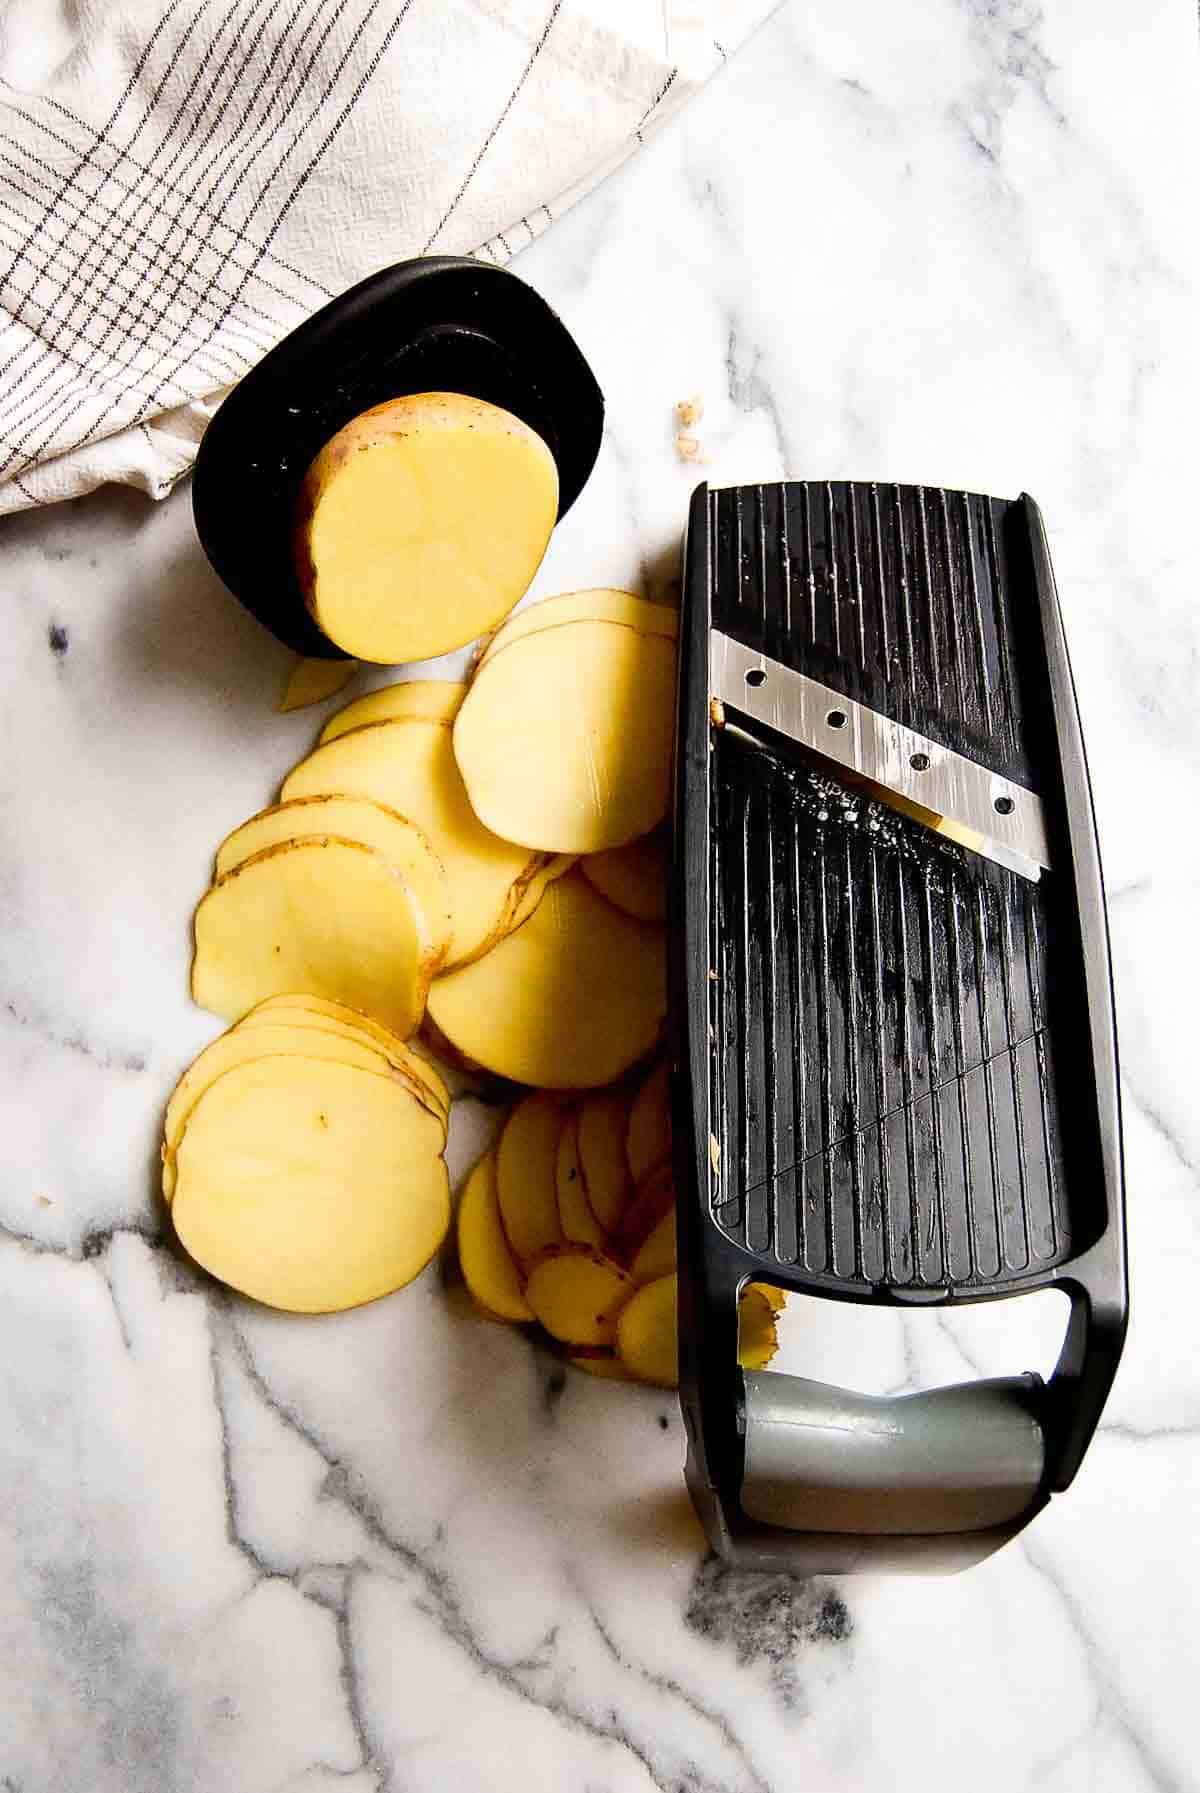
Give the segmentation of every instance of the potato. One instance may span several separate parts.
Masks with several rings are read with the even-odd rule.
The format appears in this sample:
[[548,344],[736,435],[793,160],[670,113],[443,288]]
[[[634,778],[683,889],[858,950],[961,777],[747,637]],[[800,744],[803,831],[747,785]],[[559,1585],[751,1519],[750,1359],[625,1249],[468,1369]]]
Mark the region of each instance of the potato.
[[677,1229],[675,1208],[673,1204],[646,1236],[630,1262],[630,1274],[638,1285],[672,1274],[677,1266]]
[[640,1184],[655,1167],[671,1156],[670,1068],[664,1060],[656,1066],[642,1084],[631,1105],[626,1142],[626,1150],[630,1171],[635,1183]]
[[521,420],[481,400],[454,393],[423,393],[390,400],[350,421],[325,445],[307,472],[298,502],[294,549],[297,578],[312,616],[331,642],[360,659],[388,663],[430,659],[467,644],[507,615],[527,589],[544,555],[557,516],[559,493],[556,461],[543,440]]
[[660,830],[621,847],[585,857],[580,862],[583,873],[608,900],[640,920],[662,922],[667,919],[668,844],[664,832]]
[[387,720],[411,718],[450,722],[457,713],[467,689],[466,683],[437,680],[413,680],[395,683],[365,694],[340,710],[326,723],[319,737],[319,744],[336,738],[356,728]]
[[453,725],[454,751],[473,809],[486,827],[505,839],[551,853],[593,853],[622,845],[656,827],[666,815],[670,791],[674,718],[675,644],[619,623],[579,621],[526,634],[484,658]]
[[559,1135],[556,1168],[557,1205],[562,1235],[566,1241],[604,1249],[606,1235],[588,1202],[580,1167],[579,1148],[579,1121],[577,1113],[569,1113],[563,1121]]
[[675,1197],[671,1164],[661,1160],[636,1187],[632,1200],[622,1214],[613,1235],[610,1248],[614,1256],[623,1263],[632,1261],[666,1215],[674,1211]]
[[281,803],[261,812],[228,835],[217,850],[215,869],[218,878],[264,848],[297,839],[334,835],[373,847],[402,875],[418,902],[439,966],[449,948],[451,925],[449,891],[445,871],[422,831],[405,817],[368,798],[319,795]]
[[675,1274],[669,1274],[647,1283],[637,1291],[620,1313],[616,1336],[617,1351],[623,1364],[641,1381],[667,1388],[678,1387],[677,1285]]
[[563,1240],[557,1204],[556,1170],[559,1135],[562,1123],[561,1102],[541,1091],[525,1097],[510,1113],[497,1144],[497,1190],[499,1211],[510,1247],[518,1260],[526,1264],[547,1246]]
[[176,1177],[174,1157],[188,1118],[198,1099],[217,1077],[236,1064],[282,1054],[346,1063],[379,1075],[395,1077],[441,1121],[445,1143],[446,1117],[416,1080],[389,1063],[382,1050],[352,1037],[349,1030],[334,1031],[335,1024],[306,1028],[281,1022],[252,1028],[235,1027],[211,1042],[184,1072],[168,1101],[164,1119],[162,1190],[168,1205],[173,1197]]
[[236,1024],[239,1031],[283,1023],[297,1030],[330,1030],[376,1048],[392,1066],[420,1084],[422,1091],[438,1112],[448,1118],[450,1106],[449,1092],[436,1067],[387,1027],[358,1011],[326,999],[288,993],[266,999]]
[[274,1308],[309,1313],[337,1311],[372,1300],[410,1282],[439,1250],[450,1219],[449,1183],[440,1150],[442,1127],[399,1080],[335,1062],[279,1055],[230,1068],[196,1102],[179,1143],[173,1219],[178,1239],[191,1257],[220,1281]]
[[610,1083],[654,1046],[666,1011],[665,948],[662,930],[632,920],[604,901],[574,870],[550,886],[533,916],[478,961],[437,978],[428,994],[431,1020],[459,1052],[497,1074],[541,1089],[589,1089]]
[[198,1004],[229,1020],[237,1020],[267,996],[305,990],[372,1013],[403,1037],[419,1025],[434,964],[433,948],[407,884],[378,853],[360,843],[331,837],[269,847],[225,875],[207,893],[196,910],[192,992]]
[[458,1209],[457,1236],[459,1259],[466,1286],[477,1303],[492,1317],[513,1322],[533,1321],[534,1315],[522,1295],[519,1269],[508,1244],[499,1212],[494,1152],[488,1152],[476,1165],[466,1180]]
[[509,617],[483,645],[479,665],[513,641],[546,628],[577,621],[604,621],[624,623],[648,634],[658,634],[675,641],[678,635],[678,611],[671,607],[650,602],[625,591],[606,588],[597,588],[548,598],[527,606]]
[[612,1345],[616,1336],[618,1315],[635,1288],[627,1274],[600,1253],[582,1246],[564,1245],[548,1247],[532,1265],[525,1288],[526,1300],[545,1330],[565,1344],[576,1346]]
[[324,701],[338,692],[348,683],[358,669],[355,660],[307,658],[301,657],[293,663],[278,705],[279,712],[288,712]]
[[766,1369],[778,1349],[777,1326],[777,1309],[763,1295],[765,1285],[749,1284],[743,1292],[739,1305],[738,1361],[743,1369],[756,1370]]
[[547,856],[500,840],[479,823],[469,801],[454,759],[449,724],[420,718],[408,718],[361,727],[319,747],[290,773],[281,788],[284,800],[330,793],[367,797],[404,815],[423,831],[446,872],[453,926],[446,967],[464,964],[481,954],[503,934],[532,881],[547,868]]
[[578,1154],[587,1202],[603,1230],[609,1234],[615,1229],[632,1196],[633,1186],[625,1155],[625,1140],[630,1102],[625,1091],[600,1091],[584,1099],[578,1112]]

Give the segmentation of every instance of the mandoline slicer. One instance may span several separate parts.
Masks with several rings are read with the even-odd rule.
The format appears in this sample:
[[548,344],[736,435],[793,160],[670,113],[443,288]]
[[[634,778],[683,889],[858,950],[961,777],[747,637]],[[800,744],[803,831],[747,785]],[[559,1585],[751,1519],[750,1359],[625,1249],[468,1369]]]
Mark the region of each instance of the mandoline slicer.
[[[1072,1480],[1101,1412],[1121,1352],[1127,1311],[1117,1066],[1104,899],[1082,738],[1046,542],[1037,505],[917,486],[803,482],[696,491],[689,518],[681,637],[673,949],[675,1157],[678,1186],[681,1396],[689,1435],[688,1484],[714,1547],[736,1564],[801,1572],[959,1569],[998,1548]],[[737,1365],[737,1291],[750,1278],[832,1299],[922,1307],[1017,1295],[1055,1284],[1071,1297],[1066,1343],[1050,1381],[1031,1374],[882,1398]]]

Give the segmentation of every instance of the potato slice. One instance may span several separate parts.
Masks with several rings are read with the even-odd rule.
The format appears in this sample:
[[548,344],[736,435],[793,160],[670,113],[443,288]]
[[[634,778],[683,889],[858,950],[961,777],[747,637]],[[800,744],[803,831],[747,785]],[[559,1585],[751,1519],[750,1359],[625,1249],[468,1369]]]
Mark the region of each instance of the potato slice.
[[477,962],[437,978],[429,994],[429,1015],[456,1049],[496,1074],[543,1089],[587,1089],[609,1084],[653,1047],[665,1014],[665,949],[663,931],[625,916],[605,901],[574,871],[550,886],[533,916]]
[[421,1082],[438,1109],[448,1117],[451,1101],[450,1094],[437,1068],[409,1042],[401,1040],[399,1036],[374,1018],[338,1002],[301,993],[287,993],[267,998],[237,1024],[242,1030],[260,1024],[275,1024],[283,1017],[292,1025],[332,1024],[336,1031],[345,1030],[378,1047],[389,1061]]
[[364,796],[393,809],[410,819],[423,831],[446,873],[453,926],[446,967],[461,965],[480,955],[496,940],[527,885],[547,864],[543,855],[498,839],[480,823],[470,804],[455,762],[449,724],[411,717],[362,727],[319,747],[289,774],[281,789],[284,800],[329,793]]
[[265,998],[287,992],[308,991],[372,1013],[403,1037],[412,1032],[421,1020],[434,962],[430,941],[408,886],[380,854],[360,843],[330,837],[267,848],[230,872],[210,889],[196,910],[192,990],[196,1003],[229,1020],[237,1020]]
[[498,1203],[494,1152],[488,1152],[476,1165],[466,1180],[458,1210],[457,1237],[460,1264],[467,1287],[474,1299],[490,1316],[513,1322],[533,1321],[534,1315],[522,1295],[519,1268],[511,1252],[502,1223]]
[[506,616],[528,588],[546,549],[558,513],[558,465],[544,441],[526,423],[489,403],[457,393],[425,393],[392,399],[351,420],[326,444],[307,471],[298,503],[294,550],[298,581],[314,620],[333,643],[361,659],[385,664],[430,659],[465,645]]
[[497,1144],[497,1189],[499,1210],[510,1247],[518,1260],[527,1264],[545,1248],[563,1240],[557,1202],[556,1171],[559,1135],[562,1123],[562,1103],[542,1091],[526,1096],[510,1113]]
[[622,1362],[641,1381],[665,1388],[677,1388],[679,1378],[677,1304],[677,1280],[673,1273],[645,1283],[620,1312],[616,1335],[617,1349]]
[[583,873],[606,898],[628,913],[644,921],[665,922],[667,914],[668,843],[664,832],[660,830],[618,848],[585,857],[580,863]]
[[677,640],[679,615],[675,608],[651,602],[622,590],[598,588],[547,598],[527,606],[511,615],[484,644],[478,665],[514,641],[547,628],[578,621],[605,621],[623,623],[647,634],[659,634],[671,640]]
[[319,744],[332,740],[356,728],[388,720],[412,718],[450,722],[457,713],[467,689],[466,683],[440,680],[411,680],[395,683],[365,694],[338,711],[325,725],[319,737]]
[[197,1100],[179,1144],[173,1219],[178,1239],[192,1258],[219,1280],[267,1305],[299,1313],[330,1312],[362,1304],[404,1286],[424,1268],[445,1239],[450,1217],[449,1183],[440,1150],[441,1126],[398,1079],[373,1074],[343,1063],[285,1055],[232,1067]]
[[581,621],[529,633],[490,655],[479,669],[453,725],[455,754],[472,806],[485,826],[505,839],[554,853],[593,853],[622,845],[656,827],[666,815],[670,791],[674,718],[675,644],[666,637],[643,634],[623,624]]
[[675,1198],[671,1163],[661,1160],[636,1187],[632,1200],[622,1214],[613,1235],[610,1250],[620,1262],[631,1262],[665,1216],[674,1210]]
[[[283,1019],[277,1024],[251,1028],[235,1027],[211,1042],[186,1070],[169,1098],[164,1118],[162,1156],[162,1190],[168,1205],[173,1198],[176,1177],[175,1154],[189,1115],[204,1091],[221,1075],[235,1065],[270,1056],[288,1054],[343,1063],[380,1075],[397,1077],[432,1113],[434,1105],[415,1080],[391,1065],[381,1049],[353,1036],[349,1030],[334,1031],[336,1024],[327,1023],[321,1028],[292,1027]],[[439,1111],[444,1145],[447,1117]]]
[[345,687],[358,669],[355,660],[310,658],[300,657],[293,663],[278,705],[279,711],[285,713],[324,701]]
[[762,1294],[762,1285],[750,1284],[743,1292],[739,1303],[738,1360],[743,1369],[754,1370],[766,1369],[778,1350],[777,1324],[777,1310]]
[[577,1112],[566,1115],[560,1130],[556,1166],[556,1183],[558,1214],[563,1237],[568,1241],[603,1249],[607,1236],[589,1205],[581,1173],[579,1151],[579,1118]]
[[645,1238],[630,1263],[630,1275],[639,1285],[673,1273],[677,1266],[677,1237],[676,1212],[673,1204]]
[[353,1022],[341,1022],[326,1015],[307,1012],[300,1009],[272,1010],[265,1004],[261,1004],[235,1025],[234,1031],[253,1035],[265,1028],[283,1027],[296,1036],[303,1056],[303,1042],[316,1034],[331,1034],[374,1051],[382,1062],[382,1067],[395,1071],[410,1083],[421,1100],[448,1123],[450,1104],[449,1093],[437,1071],[393,1034],[386,1043]]
[[787,1294],[775,1286],[764,1282],[751,1282],[742,1293],[744,1298],[752,1293],[765,1302],[774,1314],[783,1312],[787,1303]]
[[604,1232],[613,1233],[632,1196],[633,1186],[625,1154],[625,1141],[629,1109],[629,1096],[623,1091],[600,1091],[584,1099],[578,1112],[578,1152],[587,1202]]
[[229,834],[217,849],[215,868],[218,879],[263,848],[301,838],[334,835],[375,848],[401,874],[418,900],[438,963],[443,962],[451,936],[450,896],[445,872],[423,832],[407,818],[371,799],[323,794],[280,803],[256,815]]
[[526,1300],[540,1323],[555,1338],[571,1346],[612,1345],[616,1336],[618,1315],[635,1288],[627,1274],[600,1253],[582,1246],[564,1245],[548,1247],[531,1268],[525,1290]]
[[630,1109],[626,1148],[630,1170],[636,1184],[640,1184],[657,1165],[671,1156],[670,1075],[668,1064],[663,1060],[653,1070],[639,1089]]

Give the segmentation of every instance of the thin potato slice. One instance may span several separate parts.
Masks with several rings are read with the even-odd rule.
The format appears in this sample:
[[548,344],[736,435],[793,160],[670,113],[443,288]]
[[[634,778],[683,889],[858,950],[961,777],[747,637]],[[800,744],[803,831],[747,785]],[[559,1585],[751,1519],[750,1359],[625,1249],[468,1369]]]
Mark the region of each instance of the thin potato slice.
[[217,881],[196,910],[192,989],[196,1003],[229,1020],[237,1020],[265,998],[287,992],[308,991],[372,1013],[403,1037],[419,1025],[434,963],[428,936],[409,887],[375,850],[335,837],[300,841],[266,849]]
[[[235,1065],[266,1057],[286,1054],[347,1064],[378,1075],[395,1077],[432,1111],[432,1104],[414,1080],[392,1066],[379,1048],[354,1038],[347,1032],[334,1032],[330,1023],[324,1029],[292,1027],[283,1022],[245,1030],[236,1026],[209,1044],[185,1071],[169,1098],[164,1118],[162,1157],[162,1187],[165,1201],[172,1202],[176,1178],[175,1155],[189,1116],[203,1092],[220,1076]],[[445,1116],[439,1113],[444,1145],[446,1132]]]
[[665,1388],[677,1388],[679,1378],[677,1304],[677,1282],[674,1274],[667,1274],[642,1286],[622,1310],[618,1321],[616,1342],[621,1361],[641,1381]]
[[547,628],[578,621],[605,621],[625,624],[647,634],[659,634],[674,641],[678,635],[678,611],[671,607],[651,602],[619,589],[597,588],[540,600],[512,614],[485,643],[479,665],[514,641]]
[[463,682],[436,680],[412,680],[395,683],[365,694],[338,711],[325,725],[319,737],[319,745],[357,728],[388,720],[411,718],[451,722],[459,709],[467,688]]
[[626,917],[605,901],[574,871],[550,886],[533,916],[477,962],[436,979],[428,996],[431,1020],[458,1051],[497,1074],[543,1089],[590,1089],[610,1083],[654,1046],[665,1014],[665,945],[662,930]]
[[663,636],[643,634],[623,624],[581,621],[529,633],[489,655],[478,671],[454,724],[454,751],[473,808],[486,827],[503,838],[549,852],[584,854],[620,846],[658,826],[666,814],[670,789],[674,714],[675,644]]
[[673,1205],[648,1234],[634,1256],[630,1265],[630,1274],[638,1285],[672,1274],[677,1268],[677,1238],[676,1213]]
[[499,1209],[509,1245],[518,1260],[526,1264],[545,1248],[563,1240],[557,1202],[556,1173],[559,1134],[562,1122],[562,1105],[551,1096],[541,1092],[527,1096],[510,1112],[497,1145],[497,1188]]
[[630,1262],[667,1214],[673,1211],[675,1202],[672,1169],[669,1161],[661,1161],[636,1187],[632,1200],[622,1214],[612,1238],[611,1251],[622,1262]]
[[315,1035],[330,1035],[356,1044],[375,1053],[380,1062],[379,1068],[393,1071],[407,1081],[424,1104],[448,1123],[449,1098],[441,1078],[394,1036],[385,1044],[358,1025],[342,1022],[325,1015],[294,1009],[273,1011],[263,1004],[250,1012],[230,1031],[253,1038],[262,1030],[286,1030],[295,1040],[303,1057],[306,1043]]
[[298,579],[310,611],[331,642],[361,659],[391,664],[435,657],[467,644],[508,614],[527,589],[546,550],[558,512],[558,465],[544,441],[523,421],[489,403],[457,393],[425,393],[392,399],[350,421],[325,445],[308,470],[300,492],[294,547]]
[[584,874],[607,899],[626,912],[644,921],[664,922],[667,918],[667,892],[668,846],[665,834],[661,830],[618,848],[585,857],[580,863]]
[[444,1240],[450,1220],[449,1184],[440,1149],[441,1126],[398,1080],[339,1063],[281,1056],[236,1066],[215,1081],[196,1102],[179,1145],[173,1219],[178,1238],[191,1257],[220,1281],[268,1305],[297,1313],[331,1312],[359,1305],[405,1285],[424,1268]]
[[404,877],[417,899],[439,964],[449,947],[452,926],[449,893],[445,871],[421,829],[405,817],[372,799],[325,794],[282,802],[255,816],[230,833],[218,848],[214,870],[218,878],[266,847],[301,838],[332,835],[361,842],[377,850]]
[[578,1112],[578,1152],[587,1202],[604,1232],[613,1233],[632,1196],[633,1186],[625,1156],[625,1140],[630,1100],[624,1091],[600,1091],[584,1099]]
[[288,712],[324,701],[344,688],[359,668],[353,659],[326,659],[300,657],[291,667],[278,707],[280,712]]
[[607,1238],[588,1202],[580,1168],[578,1114],[569,1114],[562,1123],[559,1138],[556,1165],[557,1204],[562,1234],[567,1241],[603,1249]]
[[743,1369],[754,1370],[766,1369],[778,1350],[777,1324],[777,1310],[764,1296],[759,1285],[751,1284],[744,1290],[739,1304],[738,1361]]
[[237,1024],[242,1028],[279,1019],[278,1011],[285,1011],[292,1024],[301,1024],[306,1016],[317,1021],[325,1020],[356,1031],[371,1043],[377,1044],[388,1058],[400,1068],[409,1071],[422,1081],[438,1108],[448,1115],[450,1106],[450,1094],[437,1068],[409,1041],[402,1040],[395,1032],[372,1017],[338,1002],[301,993],[286,993],[266,999]]
[[497,938],[526,881],[538,874],[546,863],[543,855],[498,839],[475,816],[456,765],[449,724],[410,717],[357,729],[319,747],[293,770],[281,787],[284,800],[327,793],[366,796],[405,815],[423,831],[446,873],[453,925],[446,967],[464,964],[488,949]]
[[669,1158],[671,1150],[670,1094],[670,1074],[668,1065],[664,1060],[656,1066],[639,1089],[630,1110],[626,1147],[630,1170],[635,1182],[640,1184],[658,1164]]
[[627,1274],[603,1255],[582,1246],[562,1245],[546,1249],[531,1268],[525,1290],[526,1300],[545,1330],[565,1344],[576,1346],[611,1346],[616,1336],[618,1315],[635,1288]]
[[534,1315],[522,1295],[519,1269],[509,1246],[499,1212],[494,1152],[488,1152],[474,1167],[465,1184],[458,1209],[457,1236],[459,1259],[466,1285],[474,1300],[491,1316],[511,1322],[533,1321]]
[[787,1294],[775,1286],[764,1282],[754,1282],[747,1285],[743,1293],[743,1298],[752,1294],[766,1302],[773,1313],[778,1314],[785,1310],[787,1302]]

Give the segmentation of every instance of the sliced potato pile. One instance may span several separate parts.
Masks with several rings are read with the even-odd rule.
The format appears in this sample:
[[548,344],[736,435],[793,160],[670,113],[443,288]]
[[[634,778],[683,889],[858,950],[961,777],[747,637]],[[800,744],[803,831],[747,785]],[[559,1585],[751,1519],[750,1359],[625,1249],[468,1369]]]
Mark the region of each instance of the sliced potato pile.
[[[658,1065],[632,1090],[624,1088],[567,1098],[556,1091],[531,1092],[510,1111],[495,1148],[477,1165],[466,1184],[458,1220],[458,1249],[465,1282],[480,1309],[493,1320],[536,1321],[575,1366],[591,1374],[673,1387],[678,1384],[675,1211],[671,1171],[666,1066]],[[775,1320],[786,1298],[767,1284],[750,1284],[739,1307],[739,1359],[745,1368],[765,1367],[776,1350]],[[634,1180],[629,1150],[636,1142],[645,1156],[650,1116],[662,1117],[661,1152],[638,1185]]]
[[526,590],[544,554],[557,516],[559,496],[556,460],[542,439],[518,418],[484,401],[453,393],[426,393],[393,399],[350,421],[319,453],[303,481],[295,535],[295,562],[301,589],[317,624],[335,645],[363,660],[392,663],[433,658],[467,644],[507,615]]
[[194,1260],[231,1287],[276,1308],[307,1313],[337,1311],[374,1299],[406,1284],[428,1263],[446,1236],[450,1218],[449,1186],[444,1159],[449,1098],[437,1074],[395,1037],[339,1005],[303,1010],[286,998],[266,1004],[207,1048],[180,1080],[168,1106],[163,1143],[163,1181],[178,1238]]

